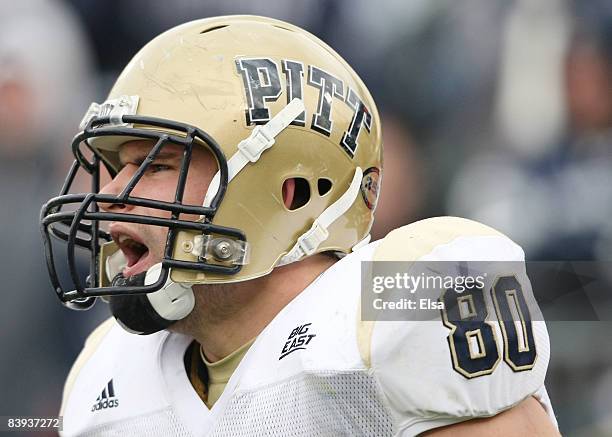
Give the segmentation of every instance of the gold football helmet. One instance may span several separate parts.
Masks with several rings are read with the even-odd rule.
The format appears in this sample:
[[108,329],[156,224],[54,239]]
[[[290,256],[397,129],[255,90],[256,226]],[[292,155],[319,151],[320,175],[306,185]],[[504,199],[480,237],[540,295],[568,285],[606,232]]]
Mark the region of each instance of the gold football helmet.
[[[51,279],[60,299],[70,307],[87,308],[96,296],[154,293],[170,283],[186,285],[243,281],[269,274],[274,268],[325,251],[348,253],[369,236],[381,178],[381,131],[377,108],[365,85],[347,63],[331,48],[305,30],[278,20],[251,16],[230,16],[190,21],[158,36],[141,49],[121,73],[104,104],[92,104],[71,147],[76,159],[59,196],[46,203],[40,216]],[[146,159],[120,195],[99,193],[101,163],[114,176],[121,168],[117,153],[122,143],[136,139],[149,139],[155,145],[148,156],[152,158],[169,143],[186,148],[174,203],[134,197],[130,194],[149,163]],[[166,250],[153,278],[140,285],[124,281],[120,286],[112,280],[122,264],[118,248],[100,223],[114,221],[132,222],[168,227]],[[202,205],[183,205],[182,196],[192,147],[208,147],[218,163],[218,172],[211,183]],[[171,219],[105,212],[99,209],[98,203],[140,205],[171,213]],[[66,287],[59,278],[51,236],[66,242],[70,286]],[[293,178],[303,201],[296,207],[287,207],[283,201],[283,183]],[[69,194],[77,172],[85,171],[93,178],[91,193]],[[88,278],[80,277],[74,252],[78,246],[91,251],[91,265]],[[198,215],[200,220],[186,220],[185,215]]]

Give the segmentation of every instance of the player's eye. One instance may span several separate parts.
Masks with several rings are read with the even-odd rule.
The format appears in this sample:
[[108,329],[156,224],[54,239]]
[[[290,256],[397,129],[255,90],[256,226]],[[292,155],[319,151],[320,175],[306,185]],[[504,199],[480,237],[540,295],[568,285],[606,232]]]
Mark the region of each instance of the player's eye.
[[157,164],[153,163],[148,166],[148,171],[152,173],[156,173],[169,170],[170,168],[170,166],[165,164]]

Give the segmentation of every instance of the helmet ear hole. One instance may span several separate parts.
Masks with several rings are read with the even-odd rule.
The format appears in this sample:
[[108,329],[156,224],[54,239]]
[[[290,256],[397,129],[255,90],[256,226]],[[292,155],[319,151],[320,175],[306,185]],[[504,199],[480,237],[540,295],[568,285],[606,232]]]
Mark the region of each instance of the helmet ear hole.
[[326,178],[319,178],[317,184],[319,196],[323,196],[329,192],[331,190],[332,186],[332,181]]
[[309,202],[311,195],[309,183],[306,179],[297,177],[299,178],[291,178],[286,180],[283,184],[283,198],[287,209],[291,211],[295,210],[304,206]]

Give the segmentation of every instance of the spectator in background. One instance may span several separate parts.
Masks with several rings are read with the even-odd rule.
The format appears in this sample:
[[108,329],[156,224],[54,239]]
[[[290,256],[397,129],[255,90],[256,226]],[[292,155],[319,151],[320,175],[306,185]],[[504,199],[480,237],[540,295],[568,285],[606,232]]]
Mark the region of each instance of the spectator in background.
[[155,36],[172,27],[188,21],[209,16],[244,14],[262,15],[289,21],[318,35],[325,31],[327,22],[326,17],[332,18],[334,6],[339,0],[302,0],[298,2],[290,2],[283,0],[267,0],[263,1],[243,0],[204,1],[184,0],[174,0],[170,2],[143,0],[65,0],[78,11],[84,24],[88,28],[94,52],[99,61],[100,79],[105,88],[103,94],[107,92],[119,72],[140,48]]
[[520,1],[507,23],[497,106],[497,140],[481,153],[475,156],[462,168],[448,197],[449,211],[454,214],[470,217],[493,225],[513,236],[525,248],[528,258],[543,260],[567,259],[572,260],[609,259],[612,252],[612,229],[609,222],[612,206],[612,69],[611,45],[612,11],[602,2],[573,3],[575,11],[565,9],[562,1],[547,1],[548,10],[538,3],[542,19],[533,19],[533,3]]
[[[51,292],[41,247],[38,220],[41,204],[49,196],[49,187],[58,185],[68,159],[65,146],[91,98],[90,92],[91,68],[88,49],[78,22],[64,4],[53,0],[29,0],[24,2],[0,2],[0,246],[3,250],[0,260],[0,273],[5,304],[0,305],[0,385],[3,395],[0,400],[0,415],[15,415],[55,416],[58,411],[62,382],[85,334],[96,321],[89,318],[79,318],[62,310]],[[79,331],[80,323],[87,323],[83,330]],[[72,335],[61,335],[69,329]]]
[[489,122],[501,41],[500,27],[506,15],[508,2],[501,0],[482,1],[470,0],[459,2],[434,1],[424,2],[404,2],[404,21],[411,24],[401,26],[402,14],[398,10],[392,21],[398,24],[386,39],[387,44],[379,48],[377,62],[371,63],[373,69],[385,65],[376,81],[384,110],[395,113],[405,128],[409,130],[422,158],[422,175],[421,190],[424,203],[416,214],[417,218],[446,214],[445,196],[458,170],[467,157],[487,144],[490,135]]

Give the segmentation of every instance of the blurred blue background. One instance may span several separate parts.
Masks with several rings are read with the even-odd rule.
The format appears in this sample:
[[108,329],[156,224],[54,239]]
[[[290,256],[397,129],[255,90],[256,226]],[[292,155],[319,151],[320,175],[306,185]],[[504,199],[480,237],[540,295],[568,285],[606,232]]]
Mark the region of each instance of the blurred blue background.
[[[5,300],[0,312],[0,416],[17,415],[56,416],[64,380],[89,331],[108,314],[103,303],[83,314],[61,308],[47,279],[38,228],[40,204],[58,192],[71,159],[68,144],[90,101],[102,101],[120,70],[145,42],[172,26],[196,18],[237,13],[267,15],[301,25],[333,46],[358,72],[369,87],[382,112],[385,147],[385,179],[373,236],[382,237],[389,229],[432,215],[457,215],[477,219],[502,230],[523,246],[529,260],[612,260],[612,2],[606,0],[303,0],[296,2],[277,0],[174,0],[170,2],[135,0],[25,0],[0,3],[0,272]],[[612,322],[550,322],[552,356],[547,385],[564,436],[612,436]]]

